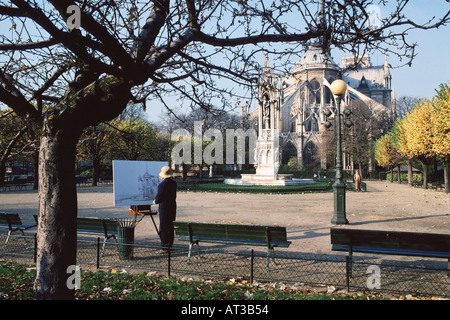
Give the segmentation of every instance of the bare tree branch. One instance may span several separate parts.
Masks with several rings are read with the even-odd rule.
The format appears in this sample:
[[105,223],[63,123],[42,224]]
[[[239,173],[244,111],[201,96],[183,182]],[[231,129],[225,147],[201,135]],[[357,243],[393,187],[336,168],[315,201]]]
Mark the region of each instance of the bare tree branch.
[[38,42],[23,43],[15,44],[14,43],[8,44],[0,44],[0,51],[17,50],[27,50],[45,48],[58,44],[60,41],[53,39],[49,39],[49,40]]
[[0,100],[14,110],[18,115],[23,116],[30,116],[36,119],[36,120],[41,118],[41,114],[35,109],[33,105],[28,102],[18,89],[13,86],[7,79],[3,72],[0,72]]

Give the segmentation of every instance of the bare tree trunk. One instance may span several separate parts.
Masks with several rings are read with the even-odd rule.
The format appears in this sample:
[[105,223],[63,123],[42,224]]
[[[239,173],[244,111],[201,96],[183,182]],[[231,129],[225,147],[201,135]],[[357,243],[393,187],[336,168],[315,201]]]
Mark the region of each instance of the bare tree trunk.
[[39,151],[34,151],[32,156],[33,162],[34,175],[33,184],[33,190],[38,190],[39,184],[39,175],[38,171],[39,163]]
[[98,184],[99,177],[100,173],[100,164],[99,155],[95,155],[93,161],[93,169],[92,182],[92,186],[97,186]]
[[35,298],[49,300],[74,298],[74,290],[67,287],[67,280],[70,275],[67,271],[68,267],[76,264],[76,229],[77,207],[77,197],[75,175],[75,162],[76,144],[80,134],[73,129],[66,128],[54,129],[46,118],[43,125],[43,132],[40,144],[39,161],[39,207],[37,241],[37,256],[36,269],[37,273],[34,285]]
[[400,185],[401,183],[401,167],[402,166],[398,165],[397,170],[397,180]]
[[80,92],[68,92],[65,99],[67,104],[64,112],[56,112],[56,116],[45,114],[43,119],[39,154],[39,212],[38,219],[36,277],[34,285],[35,299],[74,299],[73,281],[69,289],[68,280],[74,274],[69,272],[68,267],[76,265],[77,236],[76,228],[77,210],[77,196],[75,172],[76,146],[83,128],[105,121],[111,120],[122,112],[130,97],[130,85],[122,79],[108,76],[89,85]]
[[443,162],[444,177],[445,193],[450,193],[450,163],[448,162]]
[[411,159],[408,158],[407,160],[408,176],[408,184],[411,185],[413,184],[413,177],[412,166]]
[[423,167],[423,188],[427,189],[428,188],[427,183],[428,185],[428,170],[429,164],[424,161],[422,161]]

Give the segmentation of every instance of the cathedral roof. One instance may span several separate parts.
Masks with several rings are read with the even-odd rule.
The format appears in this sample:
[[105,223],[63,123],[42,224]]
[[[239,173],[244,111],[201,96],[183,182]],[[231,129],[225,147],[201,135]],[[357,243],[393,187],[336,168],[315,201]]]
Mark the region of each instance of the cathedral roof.
[[294,69],[294,73],[299,72],[305,69],[323,68],[327,68],[339,70],[339,66],[334,62],[329,53],[325,52],[321,47],[312,45],[307,51],[301,60],[297,61]]

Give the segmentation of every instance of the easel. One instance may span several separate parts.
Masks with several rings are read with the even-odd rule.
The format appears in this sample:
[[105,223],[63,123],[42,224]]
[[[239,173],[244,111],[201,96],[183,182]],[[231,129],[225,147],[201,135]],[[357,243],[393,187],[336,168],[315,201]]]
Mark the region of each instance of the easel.
[[[157,214],[157,211],[153,210],[152,212],[151,207],[151,205],[131,205],[128,212],[130,215],[134,215],[135,225],[137,225],[144,217],[145,216],[150,216],[152,220],[153,224],[158,235],[160,238],[160,234],[156,224],[154,220],[153,216]],[[139,220],[138,221],[138,216],[141,216]]]

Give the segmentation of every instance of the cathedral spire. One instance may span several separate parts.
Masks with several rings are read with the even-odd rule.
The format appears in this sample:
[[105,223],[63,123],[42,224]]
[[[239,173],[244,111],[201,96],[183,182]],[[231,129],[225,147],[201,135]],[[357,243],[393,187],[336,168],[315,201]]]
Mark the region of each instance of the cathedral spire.
[[270,74],[270,70],[269,59],[268,54],[266,54],[265,57],[264,67],[263,72],[265,75]]
[[396,99],[395,90],[393,87],[392,91],[391,100],[390,105],[391,103],[391,115],[393,120],[395,120],[397,116],[397,110]]
[[[317,29],[320,30],[324,30],[327,28],[327,24],[325,14],[325,9],[324,0],[320,0],[319,4],[319,8],[317,14]],[[327,43],[326,44],[326,39],[324,35],[322,35],[318,39],[317,38],[313,44],[314,46],[323,47],[324,51],[328,53],[329,53],[330,49]]]
[[265,82],[269,84],[272,84],[272,71],[270,67],[268,54],[266,54],[265,57],[265,59],[263,71],[263,75],[262,79],[264,83]]
[[387,55],[385,54],[384,72],[384,86],[389,89],[391,89],[391,78],[390,69],[390,65],[387,60]]
[[319,19],[319,26],[322,28],[326,28],[325,12],[324,5],[324,0],[320,0],[319,7],[318,17]]
[[387,60],[387,56],[385,53],[385,60],[384,67],[385,75],[389,74],[390,73],[389,68],[390,66]]

